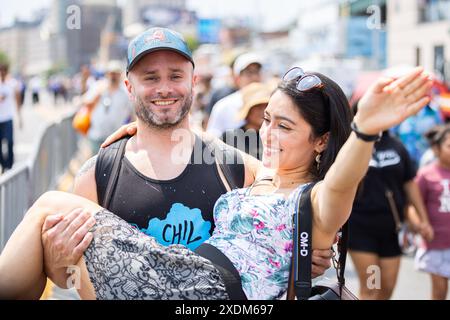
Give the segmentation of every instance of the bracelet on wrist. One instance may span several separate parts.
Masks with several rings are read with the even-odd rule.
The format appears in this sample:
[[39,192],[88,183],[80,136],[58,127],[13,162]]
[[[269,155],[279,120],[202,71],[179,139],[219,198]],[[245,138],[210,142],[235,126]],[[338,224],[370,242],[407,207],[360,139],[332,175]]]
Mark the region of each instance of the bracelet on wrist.
[[372,135],[366,134],[360,131],[359,130],[355,122],[353,120],[351,123],[351,127],[352,131],[354,131],[357,137],[358,138],[366,142],[375,142],[380,140],[382,135],[382,132],[378,133],[379,134]]

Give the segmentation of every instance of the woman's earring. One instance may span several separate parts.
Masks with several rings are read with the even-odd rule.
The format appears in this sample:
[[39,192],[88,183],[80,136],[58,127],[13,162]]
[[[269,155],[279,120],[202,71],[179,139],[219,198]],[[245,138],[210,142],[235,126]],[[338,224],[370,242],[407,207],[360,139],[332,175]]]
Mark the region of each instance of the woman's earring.
[[319,171],[320,164],[321,160],[321,155],[320,153],[316,156],[315,160],[317,164],[317,171]]

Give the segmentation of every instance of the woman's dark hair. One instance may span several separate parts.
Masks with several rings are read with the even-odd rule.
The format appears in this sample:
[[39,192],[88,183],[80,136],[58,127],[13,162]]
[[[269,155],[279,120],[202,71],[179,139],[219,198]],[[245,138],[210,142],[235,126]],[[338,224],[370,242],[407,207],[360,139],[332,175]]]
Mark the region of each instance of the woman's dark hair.
[[434,127],[428,131],[427,131],[425,135],[431,146],[436,146],[440,147],[444,141],[446,137],[450,132],[450,124],[445,124],[447,125],[438,126]]
[[320,78],[323,84],[323,88],[314,88],[303,92],[296,89],[296,80],[288,81],[281,81],[278,87],[279,90],[291,98],[294,103],[298,108],[300,114],[312,128],[312,133],[311,140],[320,137],[325,134],[329,133],[328,141],[326,149],[322,152],[318,170],[317,165],[314,161],[309,170],[315,180],[322,180],[329,169],[335,160],[338,152],[349,136],[351,132],[350,124],[352,119],[349,103],[341,88],[333,81],[327,77],[319,73],[314,72],[306,74],[313,74]]
[[433,146],[437,144],[436,142],[436,138],[439,132],[445,128],[445,126],[443,125],[435,125],[424,133],[424,136],[430,146]]

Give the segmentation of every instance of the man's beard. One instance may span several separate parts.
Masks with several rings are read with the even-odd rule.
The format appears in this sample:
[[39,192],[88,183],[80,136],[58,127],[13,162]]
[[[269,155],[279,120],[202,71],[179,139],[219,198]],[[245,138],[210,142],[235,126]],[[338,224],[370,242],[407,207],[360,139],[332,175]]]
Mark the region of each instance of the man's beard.
[[[146,103],[139,96],[135,95],[136,100],[135,104],[135,108],[136,116],[147,125],[154,128],[161,129],[166,129],[174,127],[178,125],[186,116],[189,112],[192,102],[192,92],[186,96],[186,97],[179,111],[172,120],[165,121],[160,119],[156,114],[152,112],[151,108],[146,106]],[[173,98],[175,97],[168,97],[167,99]],[[147,100],[155,99],[154,97]],[[176,98],[178,100],[180,98]]]

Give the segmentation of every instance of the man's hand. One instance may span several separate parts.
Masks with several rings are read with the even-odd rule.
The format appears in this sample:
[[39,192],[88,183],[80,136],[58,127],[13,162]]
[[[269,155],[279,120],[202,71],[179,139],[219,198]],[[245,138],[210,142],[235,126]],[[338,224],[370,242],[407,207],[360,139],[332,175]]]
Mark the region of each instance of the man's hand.
[[75,209],[66,216],[56,215],[47,216],[42,229],[42,240],[44,252],[44,270],[47,276],[58,286],[62,288],[66,288],[66,280],[69,275],[65,272],[67,267],[78,263],[85,251],[93,239],[93,235],[88,231],[95,225],[95,220],[90,213],[81,209]]
[[311,270],[312,278],[315,278],[324,274],[326,270],[330,268],[332,264],[331,263],[331,258],[333,257],[333,253],[331,249],[321,250],[316,249],[312,251],[312,268]]

